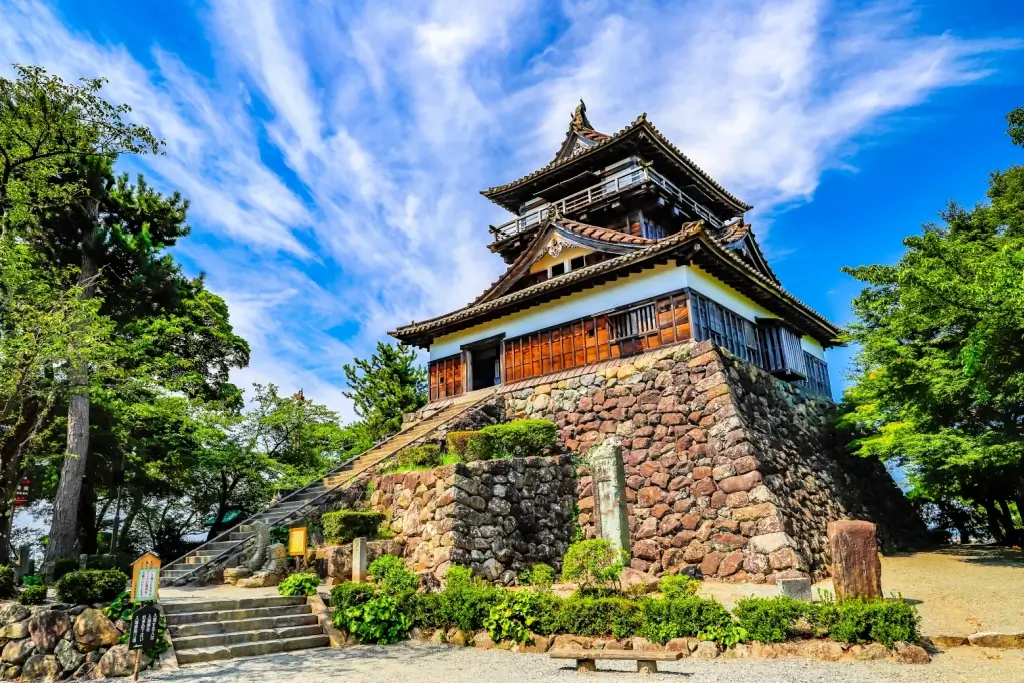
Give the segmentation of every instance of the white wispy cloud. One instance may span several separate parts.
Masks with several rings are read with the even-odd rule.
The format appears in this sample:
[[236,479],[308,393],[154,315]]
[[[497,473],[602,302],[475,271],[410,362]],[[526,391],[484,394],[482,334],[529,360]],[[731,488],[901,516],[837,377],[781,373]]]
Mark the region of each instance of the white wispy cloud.
[[236,326],[253,344],[253,364],[238,379],[276,382],[352,413],[340,393],[342,364],[367,353],[388,328],[463,306],[503,269],[500,260],[486,251],[487,225],[507,218],[476,191],[506,182],[548,162],[563,137],[571,110],[582,96],[597,127],[614,132],[643,112],[693,159],[741,197],[757,205],[761,225],[786,206],[811,199],[824,170],[854,164],[856,145],[876,132],[889,115],[919,104],[939,89],[968,84],[988,76],[995,56],[1018,45],[998,40],[966,40],[951,34],[921,35],[907,6],[884,3],[843,6],[823,0],[756,0],[688,3],[506,0],[501,2],[393,1],[347,3],[218,0],[200,14],[217,66],[215,77],[194,71],[187,56],[166,53],[156,37],[149,54],[132,54],[125,48],[76,31],[42,0],[0,0],[0,60],[41,64],[66,77],[105,75],[111,101],[132,103],[135,115],[168,141],[166,157],[127,162],[191,198],[196,238],[182,246],[182,255],[208,272],[209,285],[228,299]]

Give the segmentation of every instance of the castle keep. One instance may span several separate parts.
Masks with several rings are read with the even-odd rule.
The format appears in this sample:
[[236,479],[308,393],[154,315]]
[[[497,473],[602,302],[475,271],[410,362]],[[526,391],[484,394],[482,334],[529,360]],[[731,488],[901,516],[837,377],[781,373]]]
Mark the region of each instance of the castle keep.
[[[750,209],[687,158],[643,116],[612,136],[593,130],[582,102],[574,113],[563,144],[550,164],[516,181],[484,191],[483,195],[517,215],[507,223],[492,227],[490,249],[508,263],[505,273],[465,308],[391,332],[399,340],[429,350],[429,402],[416,419],[427,419],[470,392],[494,387],[496,408],[507,418],[538,417],[556,422],[566,449],[581,453],[613,434],[622,444],[632,567],[655,575],[698,565],[706,575],[736,581],[772,581],[783,577],[827,573],[829,560],[824,528],[830,519],[853,518],[875,521],[884,546],[908,544],[922,530],[915,514],[881,464],[850,459],[837,436],[825,350],[837,344],[838,328],[784,289],[767,262],[743,214]],[[585,466],[578,474],[575,503],[585,535],[596,536],[593,483]],[[434,552],[427,528],[420,557],[448,558],[451,552]]]

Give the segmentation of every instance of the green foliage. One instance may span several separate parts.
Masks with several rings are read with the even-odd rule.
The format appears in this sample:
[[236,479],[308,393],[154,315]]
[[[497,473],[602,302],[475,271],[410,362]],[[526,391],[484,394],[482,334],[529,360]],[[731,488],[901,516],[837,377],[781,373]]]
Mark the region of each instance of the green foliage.
[[399,467],[414,467],[418,468],[435,467],[441,464],[442,456],[440,447],[435,444],[424,444],[424,445],[408,447],[400,451],[397,456],[397,463]]
[[725,629],[734,623],[732,618],[723,605],[715,600],[689,596],[675,599],[645,599],[640,601],[643,606],[642,624],[638,634],[654,642],[664,643],[673,638],[698,636],[702,632],[712,629]]
[[919,617],[914,607],[902,600],[872,600],[851,599],[836,602],[828,601],[811,605],[809,616],[812,627],[817,635],[826,636],[839,642],[854,643],[879,642],[890,648],[897,642],[915,642],[918,638]]
[[389,644],[400,640],[405,637],[412,626],[412,618],[403,607],[403,603],[396,595],[386,594],[379,594],[364,602],[348,608],[343,613],[343,618],[336,620],[335,625],[346,630],[364,643]]
[[555,583],[557,576],[555,570],[549,565],[542,563],[538,563],[524,568],[518,574],[519,584],[526,586],[536,586],[543,589],[549,588]]
[[268,529],[269,542],[272,544],[287,544],[289,535],[289,531],[287,527],[277,526],[273,526]]
[[559,631],[576,635],[591,636],[611,635],[617,638],[628,637],[637,634],[643,627],[643,609],[640,602],[626,598],[612,597],[594,597],[575,595],[562,603],[558,618]]
[[58,600],[74,605],[101,603],[112,601],[122,592],[129,580],[128,576],[118,570],[78,570],[64,575],[55,584]]
[[558,439],[558,427],[551,421],[538,419],[524,419],[502,424],[490,425],[479,431],[490,436],[493,442],[491,458],[518,458],[542,455],[556,446]]
[[55,562],[53,578],[55,582],[65,575],[79,570],[79,562],[78,558],[70,557],[63,557],[57,559]]
[[[103,610],[104,615],[113,622],[123,621],[129,624],[133,620],[135,611],[143,605],[132,604],[128,591],[122,591]],[[150,657],[157,657],[170,647],[166,635],[167,626],[165,618],[161,614],[157,626],[157,638],[156,645],[143,651]],[[126,628],[120,639],[121,644],[128,644],[130,637],[130,628]]]
[[404,345],[394,345],[378,342],[375,352],[369,360],[355,359],[353,364],[342,366],[349,389],[343,394],[353,401],[355,411],[365,425],[373,442],[397,432],[400,428],[403,414],[416,411],[426,403],[427,376],[424,368],[418,364],[415,350]]
[[341,510],[336,512],[324,513],[321,517],[321,523],[325,540],[330,543],[337,544],[349,543],[359,537],[374,538],[380,525],[385,518],[385,514],[368,511]]
[[407,592],[415,591],[420,586],[420,577],[409,571],[401,558],[390,555],[383,555],[371,563],[368,569],[368,575],[379,584],[384,593],[397,596]]
[[30,585],[24,587],[18,595],[16,600],[23,605],[41,605],[46,601],[47,593],[47,588],[43,585]]
[[606,539],[592,539],[577,542],[570,545],[563,559],[562,577],[564,581],[577,583],[584,590],[596,587],[601,587],[617,582],[628,558],[624,551],[619,553]]
[[479,460],[486,460],[491,458],[495,447],[494,439],[491,433],[483,431],[456,431],[447,434],[448,451],[458,456],[462,462],[471,462]]
[[375,591],[375,587],[369,584],[348,582],[344,582],[332,587],[330,595],[330,606],[334,611],[335,615],[342,613],[349,608],[360,604],[370,599],[373,595]]
[[[854,382],[844,395],[842,423],[852,432],[854,449],[859,455],[882,458],[900,466],[907,475],[913,500],[938,507],[964,541],[989,537],[1011,544],[1024,540],[1018,519],[1024,507],[1024,343],[1024,166],[1016,165],[990,175],[986,201],[968,209],[951,202],[941,213],[942,225],[927,224],[922,233],[904,238],[905,253],[895,265],[875,265],[843,269],[866,286],[853,303],[857,319],[843,339],[857,346]],[[1021,107],[1007,117],[1011,139],[1024,145],[1024,111]],[[986,521],[987,533],[970,522],[977,515]]]
[[301,573],[289,575],[278,586],[278,590],[279,594],[284,596],[315,595],[321,581],[318,575],[314,573]]
[[35,586],[44,585],[44,576],[37,574],[30,574],[22,577],[22,584],[25,586]]
[[664,598],[670,600],[692,596],[696,594],[700,586],[700,582],[684,574],[679,574],[675,575],[667,575],[661,578],[658,583],[658,589]]
[[534,606],[528,593],[515,593],[507,592],[502,601],[490,609],[488,617],[484,621],[483,625],[494,642],[509,641],[520,643],[525,643],[529,640],[531,628],[538,619],[533,612]]
[[5,565],[0,565],[0,599],[9,599],[14,597],[16,593],[16,573],[13,567]]
[[772,598],[749,597],[739,601],[733,611],[740,624],[754,641],[765,643],[784,642],[796,632],[795,623],[799,619],[808,615],[810,605],[785,596],[779,596]]
[[730,648],[742,642],[747,642],[750,638],[749,634],[742,626],[735,624],[731,624],[724,626],[711,626],[701,631],[697,636],[699,640],[716,642],[726,648]]

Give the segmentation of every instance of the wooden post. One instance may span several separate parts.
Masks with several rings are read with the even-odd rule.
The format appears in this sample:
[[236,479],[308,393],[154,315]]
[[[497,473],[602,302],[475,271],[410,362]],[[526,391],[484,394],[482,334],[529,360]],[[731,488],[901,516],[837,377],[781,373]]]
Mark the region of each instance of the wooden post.
[[142,651],[140,647],[139,649],[136,649],[136,653],[134,665],[133,680],[138,682],[141,655]]

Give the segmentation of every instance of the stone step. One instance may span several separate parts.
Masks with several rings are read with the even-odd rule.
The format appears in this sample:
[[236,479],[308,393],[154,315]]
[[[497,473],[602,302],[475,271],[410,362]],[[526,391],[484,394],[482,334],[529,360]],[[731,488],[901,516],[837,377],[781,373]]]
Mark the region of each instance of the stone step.
[[306,625],[268,629],[199,635],[186,637],[172,637],[176,650],[202,649],[219,646],[231,646],[241,644],[319,635],[323,633],[321,626],[316,623]]
[[290,638],[244,643],[227,646],[218,646],[190,649],[176,650],[175,654],[179,664],[189,664],[276,653],[280,652],[329,646],[329,637],[321,634]]
[[180,625],[203,623],[213,621],[234,621],[258,618],[288,616],[310,614],[309,607],[304,605],[290,605],[270,607],[254,607],[174,613],[165,615],[168,625]]
[[285,628],[284,627],[306,626],[318,623],[317,616],[311,612],[306,614],[261,617],[231,621],[221,620],[175,625],[169,625],[168,629],[173,639],[202,635]]
[[204,612],[214,612],[222,610],[231,610],[306,605],[306,596],[276,596],[270,595],[258,597],[201,601],[168,602],[163,605],[165,615]]

